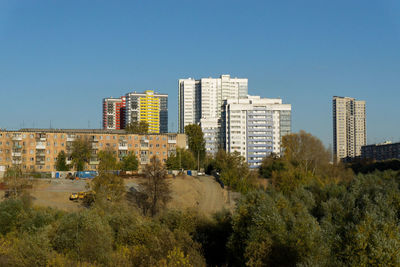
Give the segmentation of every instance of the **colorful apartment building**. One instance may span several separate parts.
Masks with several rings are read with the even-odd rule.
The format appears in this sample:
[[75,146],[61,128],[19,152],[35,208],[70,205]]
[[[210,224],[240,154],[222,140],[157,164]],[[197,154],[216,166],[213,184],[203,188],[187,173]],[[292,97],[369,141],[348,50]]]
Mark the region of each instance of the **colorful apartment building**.
[[103,101],[103,129],[113,130],[117,130],[124,129],[125,127],[125,114],[126,102],[126,98],[127,97],[123,96],[119,98],[104,98]]
[[139,93],[135,92],[126,94],[126,116],[125,120],[127,125],[133,122],[140,121],[146,121],[149,125],[149,133],[168,133],[168,94],[158,94],[151,90],[148,90],[143,93]]
[[[166,134],[150,134],[146,135],[128,134],[122,130],[112,130],[60,129],[22,129],[17,131],[0,130],[0,171],[4,171],[8,167],[15,165],[21,166],[23,171],[51,172],[56,171],[56,163],[59,152],[64,151],[68,155],[71,151],[73,142],[79,137],[90,141],[92,149],[91,157],[86,167],[87,170],[97,170],[99,162],[97,155],[101,150],[112,150],[119,161],[129,153],[134,153],[137,157],[141,167],[148,163],[150,158],[154,155],[158,157],[164,163],[170,154],[175,153],[177,147],[186,148],[186,136],[183,134],[170,133]],[[71,164],[71,158],[68,158],[67,164]]]

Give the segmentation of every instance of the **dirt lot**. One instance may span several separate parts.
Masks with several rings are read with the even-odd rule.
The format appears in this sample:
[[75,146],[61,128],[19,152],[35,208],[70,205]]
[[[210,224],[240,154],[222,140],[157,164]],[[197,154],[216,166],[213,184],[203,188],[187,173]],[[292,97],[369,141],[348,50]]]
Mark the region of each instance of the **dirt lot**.
[[[227,209],[232,210],[238,197],[237,193],[230,192],[223,188],[210,176],[200,176],[198,177],[184,176],[173,178],[169,178],[172,192],[172,200],[168,203],[168,207],[178,209],[194,208],[205,214],[210,214],[223,209]],[[74,192],[86,191],[88,181],[84,180],[50,179],[38,179],[34,184],[31,194],[34,200],[34,205],[52,207],[68,211],[73,211],[81,209],[80,204],[69,200],[69,195]],[[144,178],[132,178],[125,179],[125,183],[128,188],[132,186],[136,188]],[[5,193],[0,191],[0,198]]]

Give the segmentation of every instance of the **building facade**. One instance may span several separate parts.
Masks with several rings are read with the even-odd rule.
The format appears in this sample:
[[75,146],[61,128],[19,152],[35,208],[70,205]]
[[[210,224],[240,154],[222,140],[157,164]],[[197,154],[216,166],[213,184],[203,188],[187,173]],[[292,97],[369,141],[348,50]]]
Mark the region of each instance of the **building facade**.
[[[182,134],[170,133],[172,134],[150,134],[146,135],[128,134],[122,130],[68,130],[46,129],[24,129],[17,131],[12,131],[0,130],[0,171],[14,165],[20,165],[23,171],[28,171],[49,172],[56,171],[56,161],[59,152],[64,151],[68,156],[71,152],[73,141],[80,137],[87,140],[91,143],[92,151],[90,161],[87,166],[87,170],[96,170],[99,163],[97,156],[100,150],[112,150],[117,158],[120,160],[126,155],[131,152],[137,156],[140,165],[142,166],[148,163],[150,158],[155,154],[161,161],[165,162],[169,155],[174,154],[177,147],[186,148],[186,136]],[[67,164],[71,164],[71,158],[68,158]]]
[[148,90],[143,93],[139,93],[135,92],[126,94],[126,118],[125,116],[126,125],[136,121],[146,121],[149,125],[149,133],[168,133],[168,94],[162,94],[154,93],[154,91]]
[[224,137],[224,147],[226,151],[231,153],[237,151],[245,158],[251,168],[255,168],[259,167],[263,159],[273,153],[280,155],[282,151],[281,146],[281,140],[284,135],[291,133],[291,104],[283,104],[281,99],[275,99],[261,98],[258,96],[248,96],[247,98],[233,99],[229,99],[225,101],[223,115],[223,129],[222,134]]
[[394,159],[400,159],[400,142],[396,143],[386,142],[385,143],[379,144],[375,144],[362,146],[361,151],[361,157],[364,159],[374,160],[378,161]]
[[366,144],[366,106],[365,101],[356,100],[355,98],[334,96],[333,101],[333,151],[337,161],[348,157],[352,158],[361,156],[361,147]]
[[117,130],[124,129],[125,127],[125,113],[126,103],[126,99],[123,95],[123,97],[117,98],[104,98],[103,101],[103,129],[112,130]]
[[218,78],[202,78],[199,80],[195,80],[191,78],[187,79],[180,79],[178,87],[179,93],[179,132],[184,133],[184,127],[189,124],[199,124],[201,119],[208,119],[215,118],[220,119],[224,100],[232,98],[239,98],[247,96],[248,88],[248,79],[244,78],[231,78],[230,75],[222,75]]
[[206,152],[213,154],[217,152],[219,146],[222,142],[221,129],[221,121],[224,101],[228,99],[236,99],[246,97],[248,92],[248,79],[244,78],[231,78],[230,75],[222,75],[218,78],[203,78],[196,80],[191,78],[187,79],[180,79],[178,84],[179,96],[179,132],[184,134],[184,127],[190,124],[200,124],[205,135],[206,147]]

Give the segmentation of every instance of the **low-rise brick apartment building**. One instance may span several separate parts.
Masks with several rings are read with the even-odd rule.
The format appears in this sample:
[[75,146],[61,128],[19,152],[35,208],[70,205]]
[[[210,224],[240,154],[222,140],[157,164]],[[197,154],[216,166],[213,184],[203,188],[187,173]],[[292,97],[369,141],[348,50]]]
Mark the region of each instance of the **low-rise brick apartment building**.
[[[65,151],[67,155],[71,152],[73,141],[78,138],[88,139],[92,147],[92,155],[89,163],[85,168],[89,170],[96,170],[99,163],[97,156],[99,151],[109,149],[113,150],[116,156],[121,159],[130,152],[136,155],[141,166],[146,165],[154,154],[164,163],[171,153],[175,153],[177,147],[185,148],[187,145],[185,134],[170,133],[164,134],[149,134],[145,135],[133,134],[128,134],[123,130],[99,130],[77,129],[22,129],[17,131],[0,130],[0,171],[4,171],[8,167],[14,165],[19,165],[25,171],[51,172],[56,170],[55,166],[57,158],[59,152]],[[69,158],[67,164],[71,163]]]

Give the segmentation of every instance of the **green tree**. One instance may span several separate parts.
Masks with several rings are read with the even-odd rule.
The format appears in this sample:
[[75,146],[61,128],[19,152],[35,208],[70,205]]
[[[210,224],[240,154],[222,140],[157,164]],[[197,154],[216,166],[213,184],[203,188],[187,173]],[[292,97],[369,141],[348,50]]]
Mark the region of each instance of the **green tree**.
[[92,146],[90,141],[87,139],[82,138],[78,138],[73,141],[72,146],[72,150],[70,155],[72,158],[73,165],[77,171],[82,171],[85,169],[85,165],[89,162],[91,155]]
[[60,151],[58,154],[56,164],[56,170],[59,171],[68,171],[70,169],[68,165],[66,164],[66,160],[67,156],[65,152],[64,151]]
[[177,148],[175,153],[169,156],[166,162],[167,169],[170,170],[181,170],[179,169],[191,170],[196,168],[196,162],[194,157],[192,153],[189,151],[185,149],[181,148]]
[[318,221],[310,214],[309,210],[310,202],[312,207],[314,202],[312,195],[308,192],[300,189],[289,198],[280,193],[272,191],[267,192],[257,191],[253,191],[245,196],[239,201],[237,209],[233,216],[233,234],[228,245],[232,253],[234,265],[244,266],[326,266],[329,262],[329,244],[324,243],[324,232],[319,225]]
[[149,124],[145,121],[132,121],[125,129],[125,131],[131,134],[147,134],[148,132]]
[[241,156],[239,152],[227,153],[222,149],[217,152],[216,159],[216,168],[220,173],[220,177],[223,182],[234,190],[240,192],[245,193],[254,187],[255,180],[257,177],[257,173],[253,171],[250,171],[249,167],[243,156]]
[[191,124],[186,126],[185,127],[185,134],[187,135],[188,141],[188,145],[189,149],[197,160],[198,168],[199,168],[201,160],[202,162],[205,156],[205,144],[204,135],[200,126],[200,125],[195,124]]
[[110,149],[106,149],[108,150],[103,150],[99,152],[98,156],[99,162],[98,168],[99,172],[105,172],[115,170],[119,169],[118,168],[118,166],[117,159],[114,153],[115,152]]
[[146,179],[142,184],[144,192],[147,196],[146,200],[149,204],[150,216],[154,216],[159,212],[162,207],[164,207],[171,197],[170,194],[170,185],[166,177],[167,172],[164,166],[160,160],[155,156],[150,159],[150,163],[146,165],[144,171]]
[[76,213],[69,213],[62,217],[51,234],[51,243],[53,248],[60,253],[64,253],[69,255],[73,258],[79,260],[86,260],[90,262],[94,262],[106,265],[109,261],[111,257],[113,236],[111,228],[106,219],[97,213],[95,209],[91,209]]
[[120,163],[121,167],[121,170],[126,171],[137,171],[139,163],[137,158],[135,154],[132,152],[130,152],[130,153],[123,157]]
[[275,172],[281,172],[287,169],[286,163],[284,159],[275,155],[276,154],[272,154],[269,156],[264,158],[259,169],[259,172],[262,177],[267,178],[272,178]]

